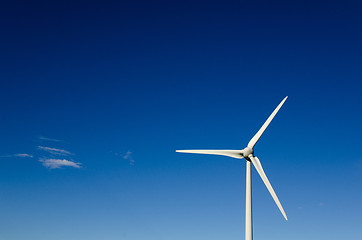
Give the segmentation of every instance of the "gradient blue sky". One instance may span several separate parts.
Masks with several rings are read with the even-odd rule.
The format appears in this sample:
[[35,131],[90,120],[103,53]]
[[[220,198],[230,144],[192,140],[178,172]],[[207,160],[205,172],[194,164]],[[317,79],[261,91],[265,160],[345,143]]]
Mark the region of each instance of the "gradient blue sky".
[[362,2],[357,0],[340,2],[292,1],[156,1],[151,2],[129,1],[113,2],[99,1],[45,1],[37,2],[7,1],[0,8],[1,49],[0,128],[0,239],[9,240],[104,240],[195,240],[244,239],[245,161],[224,157],[175,153],[175,149],[206,148],[242,149],[285,95],[289,98],[259,142],[255,149],[290,221],[284,220],[257,173],[253,169],[254,239],[360,239],[362,235],[362,157],[361,153],[362,107]]

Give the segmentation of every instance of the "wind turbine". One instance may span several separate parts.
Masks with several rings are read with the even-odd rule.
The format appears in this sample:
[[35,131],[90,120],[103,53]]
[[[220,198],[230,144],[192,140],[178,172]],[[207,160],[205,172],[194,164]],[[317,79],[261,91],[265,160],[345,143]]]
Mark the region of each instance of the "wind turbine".
[[287,95],[276,108],[269,117],[259,130],[248,143],[247,147],[241,150],[176,150],[176,152],[187,153],[205,154],[218,155],[226,156],[239,159],[245,158],[247,166],[246,169],[246,200],[245,223],[245,240],[253,240],[252,227],[252,212],[251,189],[251,162],[259,174],[271,195],[285,219],[288,220],[283,208],[265,173],[259,160],[254,154],[254,147],[263,133],[277,113],[284,103],[288,97]]

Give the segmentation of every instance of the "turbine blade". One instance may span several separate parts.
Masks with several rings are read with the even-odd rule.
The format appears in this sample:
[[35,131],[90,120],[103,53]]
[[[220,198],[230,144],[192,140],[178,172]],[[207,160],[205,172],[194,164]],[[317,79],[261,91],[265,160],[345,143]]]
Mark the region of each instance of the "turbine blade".
[[286,220],[288,220],[283,208],[279,200],[270,183],[266,175],[258,158],[254,156],[254,157],[251,158],[251,160],[253,164],[263,181],[269,191],[271,195],[278,207],[281,212]]
[[234,158],[243,159],[242,150],[176,150],[176,152],[185,153],[191,153],[202,154],[219,155],[226,156]]
[[254,148],[255,144],[256,144],[263,133],[275,116],[284,103],[288,97],[287,95],[276,108],[269,117],[259,130],[249,142],[247,147]]

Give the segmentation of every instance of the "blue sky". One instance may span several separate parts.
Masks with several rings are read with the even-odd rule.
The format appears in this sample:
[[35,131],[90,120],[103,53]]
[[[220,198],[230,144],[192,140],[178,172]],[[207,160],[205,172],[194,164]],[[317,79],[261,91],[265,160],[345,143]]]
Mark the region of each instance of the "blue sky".
[[361,123],[362,5],[360,1],[329,2],[301,1],[185,1],[129,2],[85,1],[33,2],[9,1],[2,4],[0,15],[1,42],[0,135],[0,239],[13,240],[139,239],[176,240],[241,239],[244,235],[245,161],[225,157],[174,153],[176,149],[242,149],[281,100],[288,95],[288,99],[258,143],[255,150],[288,216],[286,223],[257,173],[253,170],[254,239],[357,239],[361,237],[362,191]]

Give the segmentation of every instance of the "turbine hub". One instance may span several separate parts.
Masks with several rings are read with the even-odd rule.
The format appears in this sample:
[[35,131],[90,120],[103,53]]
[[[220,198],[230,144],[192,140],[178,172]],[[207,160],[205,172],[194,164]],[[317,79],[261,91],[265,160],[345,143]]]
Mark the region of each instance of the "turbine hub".
[[244,158],[248,159],[249,155],[252,154],[252,156],[254,152],[252,148],[248,147],[247,147],[243,149],[243,154]]

